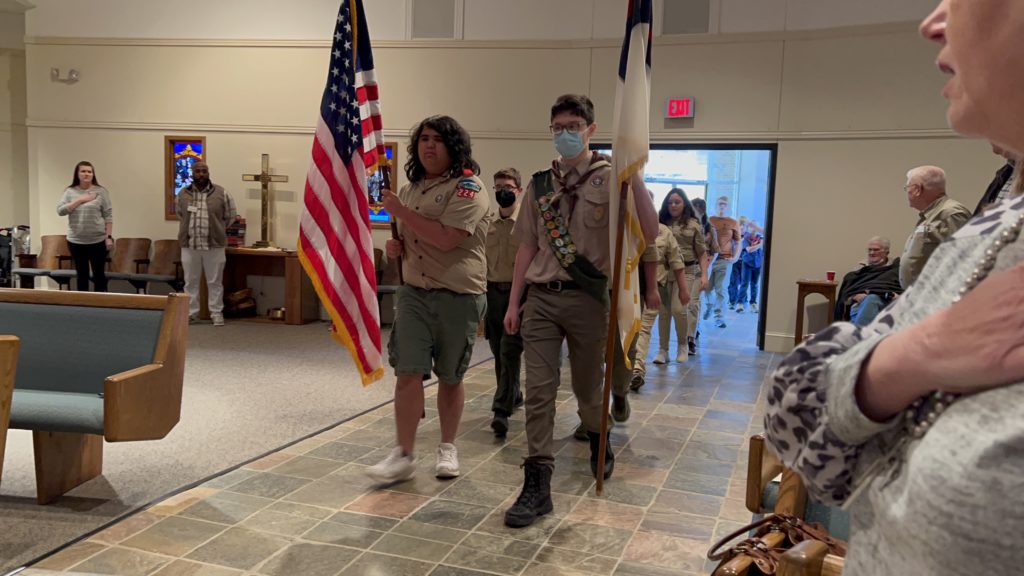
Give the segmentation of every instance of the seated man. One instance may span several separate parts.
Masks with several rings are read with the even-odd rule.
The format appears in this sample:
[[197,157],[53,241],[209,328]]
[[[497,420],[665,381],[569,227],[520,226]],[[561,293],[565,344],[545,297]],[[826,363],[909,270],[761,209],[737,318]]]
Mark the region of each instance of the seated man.
[[889,262],[890,241],[886,238],[876,236],[869,241],[867,249],[868,259],[859,269],[848,273],[844,276],[838,297],[835,313],[835,319],[847,319],[845,312],[849,306],[849,320],[857,325],[864,326],[870,323],[878,313],[902,292],[899,276],[900,258]]

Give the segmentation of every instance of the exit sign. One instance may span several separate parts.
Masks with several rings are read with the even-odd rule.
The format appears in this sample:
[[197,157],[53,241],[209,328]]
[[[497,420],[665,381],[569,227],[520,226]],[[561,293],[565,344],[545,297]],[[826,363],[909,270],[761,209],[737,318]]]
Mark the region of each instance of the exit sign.
[[671,98],[667,100],[665,118],[693,118],[694,114],[695,102],[693,98]]

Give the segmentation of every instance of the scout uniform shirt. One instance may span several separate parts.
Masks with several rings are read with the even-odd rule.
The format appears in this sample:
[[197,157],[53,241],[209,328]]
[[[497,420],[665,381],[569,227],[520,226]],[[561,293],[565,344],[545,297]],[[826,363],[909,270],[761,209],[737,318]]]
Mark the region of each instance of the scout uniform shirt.
[[943,195],[921,212],[917,225],[907,240],[900,263],[899,273],[900,283],[904,289],[911,285],[923,269],[930,255],[941,242],[962,227],[972,216],[971,212],[963,205],[950,197]]
[[[558,202],[558,210],[568,221],[568,231],[579,255],[585,256],[596,268],[609,277],[611,268],[609,233],[609,182],[612,173],[610,165],[591,174],[586,182],[580,182],[580,178],[587,173],[593,158],[593,152],[576,166],[568,169],[561,162],[556,162],[556,169],[564,175],[564,185],[554,178],[555,196],[562,196]],[[526,190],[521,216],[514,229],[515,238],[522,244],[539,247],[527,270],[525,278],[528,283],[539,284],[555,280],[572,281],[570,275],[560,264],[553,252],[544,219],[540,213],[532,178]],[[564,194],[566,187],[571,188],[580,183],[573,193]]]
[[521,198],[516,205],[512,214],[507,218],[502,218],[499,211],[495,210],[486,239],[487,282],[511,283],[513,278],[515,259],[518,248],[518,242],[513,235],[513,231],[518,218],[520,209],[525,198]]
[[674,272],[685,268],[684,262],[680,255],[679,246],[671,230],[665,224],[659,224],[657,237],[654,244],[647,247],[644,252],[642,258],[642,262],[654,262],[658,263],[656,276],[658,285],[663,286],[667,284],[669,270]]
[[459,294],[483,294],[486,290],[486,260],[484,244],[489,222],[490,202],[483,192],[485,186],[477,176],[467,175],[456,178],[444,177],[423,180],[405,185],[399,193],[399,198],[409,209],[426,218],[438,221],[445,225],[470,233],[456,248],[446,252],[418,238],[416,232],[398,220],[399,234],[404,237],[403,272],[405,284],[425,289],[446,289]]
[[689,218],[684,222],[678,219],[668,225],[676,240],[680,254],[686,266],[699,264],[706,251],[706,240],[700,222],[693,218]]

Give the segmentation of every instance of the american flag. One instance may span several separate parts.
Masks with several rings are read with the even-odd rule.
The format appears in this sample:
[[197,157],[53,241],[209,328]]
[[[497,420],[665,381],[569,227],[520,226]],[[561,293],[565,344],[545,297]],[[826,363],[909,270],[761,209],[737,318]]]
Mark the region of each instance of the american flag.
[[[639,270],[641,256],[645,248],[644,237],[636,214],[632,187],[628,189],[625,201],[620,205],[619,187],[637,173],[642,174],[648,158],[649,142],[649,107],[650,97],[652,0],[626,0],[627,6],[625,36],[620,57],[612,134],[613,145],[612,162],[617,177],[609,183],[613,188],[610,195],[610,222],[618,222],[619,209],[626,211],[621,261],[612,278],[619,283],[618,301],[613,304],[613,310],[617,315],[617,325],[622,343],[629,343],[640,329],[640,307]],[[613,226],[610,236],[611,253],[615,255],[616,231]]]
[[326,85],[323,93],[304,194],[304,208],[300,223],[299,257],[333,323],[333,334],[351,353],[358,367],[364,386],[381,378],[383,373],[380,323],[376,292],[376,281],[368,207],[367,176],[385,159],[378,91],[374,70],[369,36],[361,0],[342,0],[337,18]]

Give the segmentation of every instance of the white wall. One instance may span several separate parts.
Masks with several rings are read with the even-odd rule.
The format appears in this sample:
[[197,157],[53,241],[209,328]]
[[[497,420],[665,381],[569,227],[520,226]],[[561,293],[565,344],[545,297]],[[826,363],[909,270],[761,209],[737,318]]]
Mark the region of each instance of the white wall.
[[29,203],[27,174],[26,88],[25,67],[26,63],[23,39],[24,33],[24,16],[18,13],[0,12],[0,228],[29,222]]
[[[201,8],[160,0],[32,0],[36,7],[28,12],[27,32],[29,36],[148,38],[315,40],[330,39],[339,0],[220,0],[202,3]],[[618,38],[623,32],[624,0],[463,0],[462,33],[464,39],[499,40],[583,40],[595,38]],[[738,32],[804,30],[919,20],[938,3],[932,0],[711,0],[710,31]],[[374,40],[400,40],[408,38],[408,0],[363,0]],[[656,19],[664,0],[654,0]]]

